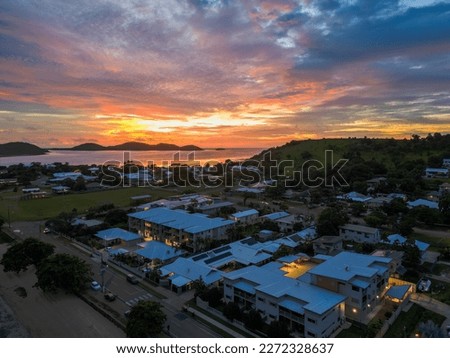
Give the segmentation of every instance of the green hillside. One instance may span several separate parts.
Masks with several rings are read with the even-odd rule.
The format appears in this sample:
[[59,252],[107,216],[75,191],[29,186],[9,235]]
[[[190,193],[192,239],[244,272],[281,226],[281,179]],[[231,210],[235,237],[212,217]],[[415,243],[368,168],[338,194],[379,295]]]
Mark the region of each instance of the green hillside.
[[296,167],[301,167],[304,162],[310,159],[324,160],[326,150],[333,150],[333,155],[336,160],[343,158],[351,160],[368,161],[374,161],[381,163],[389,169],[393,169],[403,162],[410,161],[423,161],[424,165],[439,166],[443,157],[450,157],[450,135],[436,136],[438,137],[427,138],[416,140],[375,139],[363,138],[331,139],[296,141],[290,142],[282,146],[270,148],[264,151],[253,158],[259,160],[263,158],[264,153],[271,152],[272,159],[279,160],[293,160]]

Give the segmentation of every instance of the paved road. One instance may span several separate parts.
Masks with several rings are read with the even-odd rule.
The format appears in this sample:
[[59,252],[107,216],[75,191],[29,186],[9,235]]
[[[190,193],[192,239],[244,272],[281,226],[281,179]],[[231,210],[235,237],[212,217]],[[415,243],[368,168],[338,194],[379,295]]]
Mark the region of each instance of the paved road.
[[[125,278],[125,274],[119,273],[110,267],[105,270],[104,277],[104,281],[108,290],[119,296],[117,300],[113,302],[108,302],[103,298],[103,294],[100,292],[89,291],[88,294],[107,304],[115,311],[119,317],[124,317],[124,313],[134,304],[140,299],[145,299],[157,301],[161,303],[167,316],[167,324],[170,325],[170,332],[173,336],[183,338],[204,338],[221,337],[217,333],[213,331],[208,327],[182,312],[182,307],[185,301],[189,300],[192,296],[192,292],[180,296],[168,290],[161,288],[155,288],[161,293],[168,298],[161,300],[154,296],[139,285],[133,285],[127,282]],[[59,238],[54,234],[42,234],[43,222],[18,222],[13,224],[12,227],[16,234],[24,238],[31,236],[40,238],[44,241],[54,244],[56,248],[55,251],[60,253],[65,252],[76,256],[88,262],[91,266],[94,277],[98,282],[102,282],[100,271],[101,267],[99,257],[91,257],[84,252],[74,247],[69,241]]]

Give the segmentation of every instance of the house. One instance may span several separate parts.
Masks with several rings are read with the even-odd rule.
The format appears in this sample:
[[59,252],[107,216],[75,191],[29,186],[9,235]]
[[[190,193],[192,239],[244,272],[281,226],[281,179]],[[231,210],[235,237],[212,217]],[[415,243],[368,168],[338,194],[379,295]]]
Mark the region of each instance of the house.
[[371,208],[379,208],[389,204],[392,202],[393,198],[383,196],[379,197],[373,198],[368,201],[367,202],[368,207]]
[[165,264],[169,263],[178,257],[182,256],[186,251],[164,244],[163,242],[153,240],[137,244],[141,248],[135,251],[135,253],[138,257],[151,261],[152,265]]
[[360,322],[365,322],[370,314],[381,301],[387,288],[391,258],[373,256],[347,252],[342,252],[334,256],[329,258],[322,263],[312,268],[308,273],[312,284],[342,295],[346,297],[345,306],[345,315],[348,319]]
[[70,187],[59,185],[51,188],[53,193],[58,194],[65,194],[69,192],[70,191]]
[[343,239],[339,236],[323,236],[313,241],[313,247],[315,255],[319,254],[328,255],[332,256],[335,255],[343,250]]
[[275,213],[271,213],[263,216],[261,217],[265,220],[275,221],[289,216],[292,215],[287,212],[273,212]]
[[225,239],[228,237],[227,230],[234,226],[236,222],[219,218],[210,218],[204,214],[196,213],[189,213],[183,210],[171,210],[163,207],[151,209],[144,211],[128,214],[129,220],[129,228],[136,231],[145,238],[162,241],[171,246],[179,246],[183,245],[190,250],[194,252],[208,247],[212,241]]
[[221,209],[225,208],[229,208],[234,206],[234,203],[227,201],[216,200],[212,202],[213,203],[198,206],[194,209],[197,211],[203,214],[211,216],[212,215],[219,215],[221,211]]
[[259,238],[263,239],[264,240],[271,239],[274,235],[275,234],[274,231],[265,229],[264,230],[260,230],[258,234]]
[[398,245],[402,245],[406,243],[407,241],[407,239],[401,235],[397,234],[392,234],[386,237],[386,242],[391,245],[397,244]]
[[386,257],[391,259],[390,265],[390,269],[389,269],[391,273],[397,273],[401,275],[405,273],[406,269],[402,266],[402,260],[404,255],[404,251],[390,250],[384,250],[378,249],[371,253],[372,256],[382,257]]
[[427,207],[431,209],[439,209],[439,206],[437,202],[432,201],[424,199],[418,199],[414,201],[409,201],[408,200],[407,205],[409,208],[413,208],[423,206]]
[[361,225],[346,224],[346,225],[340,227],[340,236],[345,240],[349,240],[361,243],[378,243],[381,238],[380,230],[375,228],[370,227]]
[[249,224],[253,224],[259,221],[259,213],[257,210],[253,209],[249,209],[249,210],[242,211],[234,213],[229,216],[229,219],[235,222],[245,224],[245,225]]
[[93,219],[75,218],[71,223],[72,226],[82,226],[88,228],[94,228],[100,226],[104,224],[104,222],[100,220]]
[[418,248],[422,256],[426,251],[427,251],[430,246],[429,244],[418,240],[415,240],[415,244]]
[[442,177],[447,178],[449,173],[449,169],[447,168],[426,168],[425,173],[426,177],[431,178]]
[[111,228],[104,230],[98,231],[95,235],[102,243],[105,247],[108,246],[123,245],[129,247],[135,246],[142,241],[142,237],[136,233],[130,232],[126,230],[118,228]]
[[450,158],[444,158],[443,161],[442,166],[446,168],[450,168]]
[[274,220],[278,225],[280,232],[286,233],[288,232],[292,232],[294,229],[295,224],[301,222],[295,215],[290,215]]
[[161,276],[161,280],[167,280],[172,291],[179,293],[186,291],[192,288],[192,283],[197,280],[202,280],[206,286],[217,284],[222,278],[222,272],[203,263],[196,262],[187,258],[179,257],[173,262],[160,268]]
[[22,191],[23,194],[36,193],[40,192],[41,191],[40,188],[36,187],[31,187],[33,188],[23,188]]
[[343,200],[355,202],[365,203],[372,199],[372,197],[361,194],[353,191],[348,193],[336,196],[337,199],[339,200]]

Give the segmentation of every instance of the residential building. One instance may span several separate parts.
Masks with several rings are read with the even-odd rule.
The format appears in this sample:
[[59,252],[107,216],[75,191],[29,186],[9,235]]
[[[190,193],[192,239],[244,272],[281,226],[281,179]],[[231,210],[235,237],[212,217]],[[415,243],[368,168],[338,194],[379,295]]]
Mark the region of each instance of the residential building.
[[183,210],[172,210],[165,208],[155,208],[144,211],[129,214],[129,228],[136,231],[145,238],[162,241],[171,246],[179,246],[183,245],[188,249],[194,252],[203,249],[208,248],[212,241],[226,239],[227,237],[227,230],[235,224],[233,221],[220,218],[210,218],[204,214],[196,213],[189,213]]
[[345,309],[345,316],[349,319],[361,322],[365,322],[369,313],[373,311],[382,298],[387,288],[389,276],[390,263],[392,259],[384,257],[371,256],[347,252],[342,252],[335,256],[330,257],[320,264],[312,268],[309,272],[311,285],[312,284],[342,295],[346,296]]
[[227,201],[218,200],[214,200],[212,203],[198,206],[194,208],[194,210],[206,215],[212,216],[213,215],[219,215],[221,211],[221,209],[225,208],[229,208],[234,206],[234,203]]
[[160,282],[168,281],[168,284],[172,291],[180,293],[190,289],[194,281],[201,280],[208,286],[216,284],[222,279],[222,272],[203,263],[194,261],[183,257],[179,257],[173,262],[160,268],[161,276]]
[[135,253],[138,257],[151,261],[151,265],[154,266],[160,264],[167,264],[177,258],[183,255],[185,251],[178,248],[167,245],[162,242],[153,240],[137,244],[141,248],[135,251]]
[[138,234],[122,229],[118,228],[112,228],[104,230],[98,231],[95,235],[102,243],[106,247],[108,246],[121,245],[129,247],[135,246],[142,241],[142,237]]
[[322,288],[311,285],[293,278],[285,277],[283,271],[279,269],[283,264],[272,263],[261,267],[251,266],[228,273],[223,273],[224,285],[224,301],[229,302],[235,302],[242,308],[247,310],[254,309],[258,311],[267,323],[277,320],[285,324],[297,335],[307,337],[328,337],[339,328],[344,319],[345,301],[345,296]]
[[439,209],[439,204],[436,202],[424,199],[418,199],[414,201],[408,201],[407,204],[408,207],[411,208],[423,206],[427,207],[431,209]]
[[245,225],[249,224],[253,224],[259,221],[259,213],[257,210],[253,209],[248,209],[250,210],[241,211],[230,215],[229,218],[231,220]]
[[323,236],[313,241],[313,248],[315,254],[331,255],[331,256],[335,255],[339,253],[343,250],[343,242],[342,237],[338,236]]
[[336,198],[340,200],[344,200],[354,202],[366,203],[372,199],[372,197],[364,195],[360,193],[356,192],[353,191],[348,193],[336,196]]
[[430,178],[441,177],[447,178],[449,173],[449,169],[447,168],[426,168],[425,173],[426,177]]
[[345,240],[349,240],[361,243],[378,243],[381,238],[380,230],[375,228],[370,227],[361,225],[346,224],[346,225],[340,227],[340,236]]
[[442,166],[446,168],[450,168],[450,158],[444,158],[443,161]]

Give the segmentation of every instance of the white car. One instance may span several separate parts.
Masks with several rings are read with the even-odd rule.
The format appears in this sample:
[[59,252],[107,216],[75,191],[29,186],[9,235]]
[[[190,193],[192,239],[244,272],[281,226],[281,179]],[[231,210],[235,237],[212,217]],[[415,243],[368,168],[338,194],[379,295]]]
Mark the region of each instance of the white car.
[[43,229],[43,233],[46,234],[50,233],[52,231],[50,229],[46,227],[46,228]]
[[96,281],[92,281],[91,283],[91,287],[94,291],[98,291],[101,290],[101,285]]

